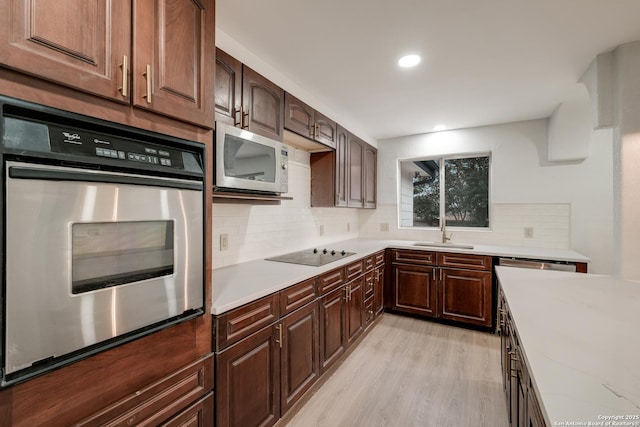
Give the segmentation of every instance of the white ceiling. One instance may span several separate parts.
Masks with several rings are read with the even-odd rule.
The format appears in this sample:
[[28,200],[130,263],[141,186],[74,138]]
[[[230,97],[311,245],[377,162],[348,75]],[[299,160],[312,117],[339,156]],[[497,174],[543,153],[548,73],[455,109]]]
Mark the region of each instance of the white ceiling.
[[[582,90],[577,82],[596,55],[610,50],[621,44],[640,39],[640,0],[217,0],[217,27],[275,69],[344,116],[356,122],[374,138],[379,139],[432,131],[435,125],[443,123],[451,129],[548,117],[558,105]],[[423,62],[415,69],[399,69],[396,64],[399,57],[406,53],[419,53]]]

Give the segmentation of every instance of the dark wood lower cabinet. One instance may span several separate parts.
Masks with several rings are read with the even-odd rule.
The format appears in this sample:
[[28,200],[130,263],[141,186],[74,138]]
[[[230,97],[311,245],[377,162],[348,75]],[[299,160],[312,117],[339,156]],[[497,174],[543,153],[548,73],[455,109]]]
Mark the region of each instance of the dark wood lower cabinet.
[[319,354],[319,322],[318,305],[315,301],[283,318],[280,323],[282,330],[282,347],[280,355],[281,361],[281,379],[280,383],[281,399],[281,415],[285,414],[291,407],[313,385],[320,375]]
[[[384,259],[383,252],[351,263],[232,310],[214,318],[217,348],[215,394],[217,427],[244,427],[271,426],[292,409],[317,382],[319,378],[345,356],[348,348],[360,338],[368,325],[372,324],[377,314],[375,304],[382,306],[382,283],[383,265],[378,261]],[[263,322],[272,322],[267,327]]]
[[221,427],[271,426],[280,418],[280,395],[279,391],[280,375],[280,360],[279,333],[275,324],[264,328],[232,346],[217,354],[216,361],[217,378],[215,390],[216,398],[216,426]]
[[441,303],[440,318],[481,326],[490,327],[492,322],[492,274],[488,271],[475,271],[471,270],[440,268],[439,298]]
[[209,427],[213,425],[214,421],[214,401],[213,393],[209,393],[209,394],[196,402],[166,422],[161,424],[162,427]]
[[488,329],[494,327],[492,258],[488,256],[467,254],[439,253],[424,251],[397,249],[390,251],[391,273],[387,278],[392,281],[388,286],[389,290],[383,293],[393,301],[385,302],[386,306],[395,311],[409,313],[431,318],[435,318]]
[[395,263],[392,264],[393,290],[393,295],[392,308],[395,310],[416,314],[428,317],[437,317],[437,303],[436,280],[434,276],[436,271],[434,267]]
[[213,389],[214,377],[214,358],[212,354],[182,369],[177,372],[127,396],[119,401],[74,424],[76,426],[115,425],[136,425],[140,424],[155,425],[168,422],[178,417],[193,406],[200,408],[201,415],[194,414],[199,419],[205,419],[210,414],[212,420],[213,406],[212,400],[209,408],[203,408],[206,404],[204,398],[189,406],[193,402]]
[[345,326],[345,286],[344,286],[333,291],[319,299],[320,319],[320,354],[321,372],[326,371],[332,364],[336,362],[346,349]]
[[360,277],[352,281],[347,284],[346,319],[346,342],[348,346],[361,335],[364,328],[363,308],[365,285],[365,276],[360,276]]
[[545,427],[546,425],[536,395],[532,391],[527,394],[527,416],[526,427]]
[[502,293],[499,298],[499,331],[501,335],[501,350],[503,381],[503,389],[505,393],[509,425],[513,427],[547,427],[539,404],[529,371],[524,359],[520,345],[519,339],[513,326],[509,310]]
[[384,280],[385,274],[384,265],[383,265],[376,268],[374,272],[374,302],[373,306],[374,310],[376,316],[383,312],[384,306]]

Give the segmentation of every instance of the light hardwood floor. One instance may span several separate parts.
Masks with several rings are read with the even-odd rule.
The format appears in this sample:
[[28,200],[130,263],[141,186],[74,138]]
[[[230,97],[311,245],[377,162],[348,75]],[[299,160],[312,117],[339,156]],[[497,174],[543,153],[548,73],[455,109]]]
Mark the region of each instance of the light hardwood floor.
[[499,337],[495,335],[458,328],[402,316],[386,314],[336,371],[286,426],[291,427],[408,427],[412,426],[429,427],[459,427],[476,426],[499,427],[508,425],[505,399],[502,388]]

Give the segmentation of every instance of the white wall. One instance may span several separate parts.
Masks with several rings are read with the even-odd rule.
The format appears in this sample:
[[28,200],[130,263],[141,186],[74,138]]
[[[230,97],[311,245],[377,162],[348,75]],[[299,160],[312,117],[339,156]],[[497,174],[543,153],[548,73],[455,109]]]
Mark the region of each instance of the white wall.
[[[396,138],[378,141],[378,210],[360,212],[360,237],[399,238],[417,240],[437,240],[441,237],[438,229],[410,229],[398,227],[398,159],[446,155],[450,154],[491,152],[492,169],[490,195],[491,230],[464,230],[452,228],[454,242],[568,248],[575,250],[591,258],[590,271],[604,274],[613,273],[613,154],[611,130],[600,130],[591,132],[589,147],[590,156],[583,161],[549,163],[547,157],[548,119],[530,121]],[[534,227],[533,239],[524,238],[524,227]],[[382,224],[389,224],[390,232],[380,232]]]
[[[329,245],[334,242],[358,237],[358,213],[356,209],[334,208],[310,208],[310,177],[309,154],[298,149],[290,153],[289,170],[289,192],[285,196],[292,196],[293,200],[281,202],[281,205],[262,205],[213,203],[213,269],[255,259],[260,259],[285,253],[317,246]],[[228,234],[228,250],[220,251],[220,234]],[[323,235],[319,232],[322,225]]]
[[616,177],[616,222],[619,226],[616,231],[616,250],[619,260],[619,273],[622,277],[635,280],[640,280],[640,205],[640,76],[638,72],[640,68],[640,42],[633,42],[618,47],[614,52],[614,129],[617,165],[620,173]]

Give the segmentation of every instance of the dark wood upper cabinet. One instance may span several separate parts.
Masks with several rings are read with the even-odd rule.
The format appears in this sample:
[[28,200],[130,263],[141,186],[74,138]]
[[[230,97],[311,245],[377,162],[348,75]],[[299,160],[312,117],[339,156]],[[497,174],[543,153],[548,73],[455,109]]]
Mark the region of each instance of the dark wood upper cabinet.
[[230,124],[278,141],[283,141],[284,119],[284,104],[285,98],[283,89],[220,49],[216,48],[215,101],[215,120]]
[[214,38],[215,9],[214,0],[136,0],[134,4],[134,32],[133,83],[134,105],[186,121],[212,128],[214,123],[213,104],[213,91],[208,82],[215,69],[213,42]]
[[70,0],[48,1],[2,0],[0,19],[1,28],[0,35],[0,63],[11,68],[83,91],[125,103],[129,102],[128,91],[122,91],[122,82],[128,79],[127,70],[131,60],[131,1],[127,0]]
[[363,180],[364,188],[363,192],[364,198],[363,203],[365,208],[376,208],[377,175],[377,150],[373,147],[365,143],[364,154],[364,167]]
[[347,171],[347,189],[348,187],[347,203],[348,207],[360,208],[364,207],[363,180],[363,173],[364,169],[363,165],[364,157],[364,151],[365,143],[361,139],[350,133],[348,142],[347,159],[348,168]]
[[284,124],[285,128],[313,141],[319,142],[331,148],[336,148],[337,128],[337,123],[298,99],[289,93],[285,93],[285,119]]
[[347,153],[349,137],[349,132],[338,124],[337,128],[337,132],[335,158],[335,206],[340,207],[346,207],[348,203],[347,198],[348,189],[347,184],[348,165],[347,158]]
[[243,88],[242,93],[243,117],[242,122],[244,127],[251,131],[282,142],[283,136],[284,92],[281,88],[245,65],[243,68]]
[[332,148],[336,148],[337,128],[336,122],[332,120],[318,111],[315,111],[315,126],[314,137],[315,141],[322,143]]
[[241,118],[242,84],[242,63],[225,52],[216,48],[215,90],[215,120],[227,123],[234,126],[239,126]]
[[377,150],[339,125],[336,125],[335,151],[315,153],[311,153],[311,207],[333,207],[376,208],[377,176]]
[[286,91],[285,96],[285,118],[284,125],[286,129],[296,133],[312,140],[314,136],[314,123],[315,110]]
[[81,91],[122,103],[129,104],[206,128],[213,128],[213,93],[209,83],[214,72],[214,51],[209,47],[214,44],[215,14],[214,0],[140,0],[133,2],[126,0],[76,0],[44,1],[2,0],[2,9],[9,12],[0,15],[0,63],[10,68]]

